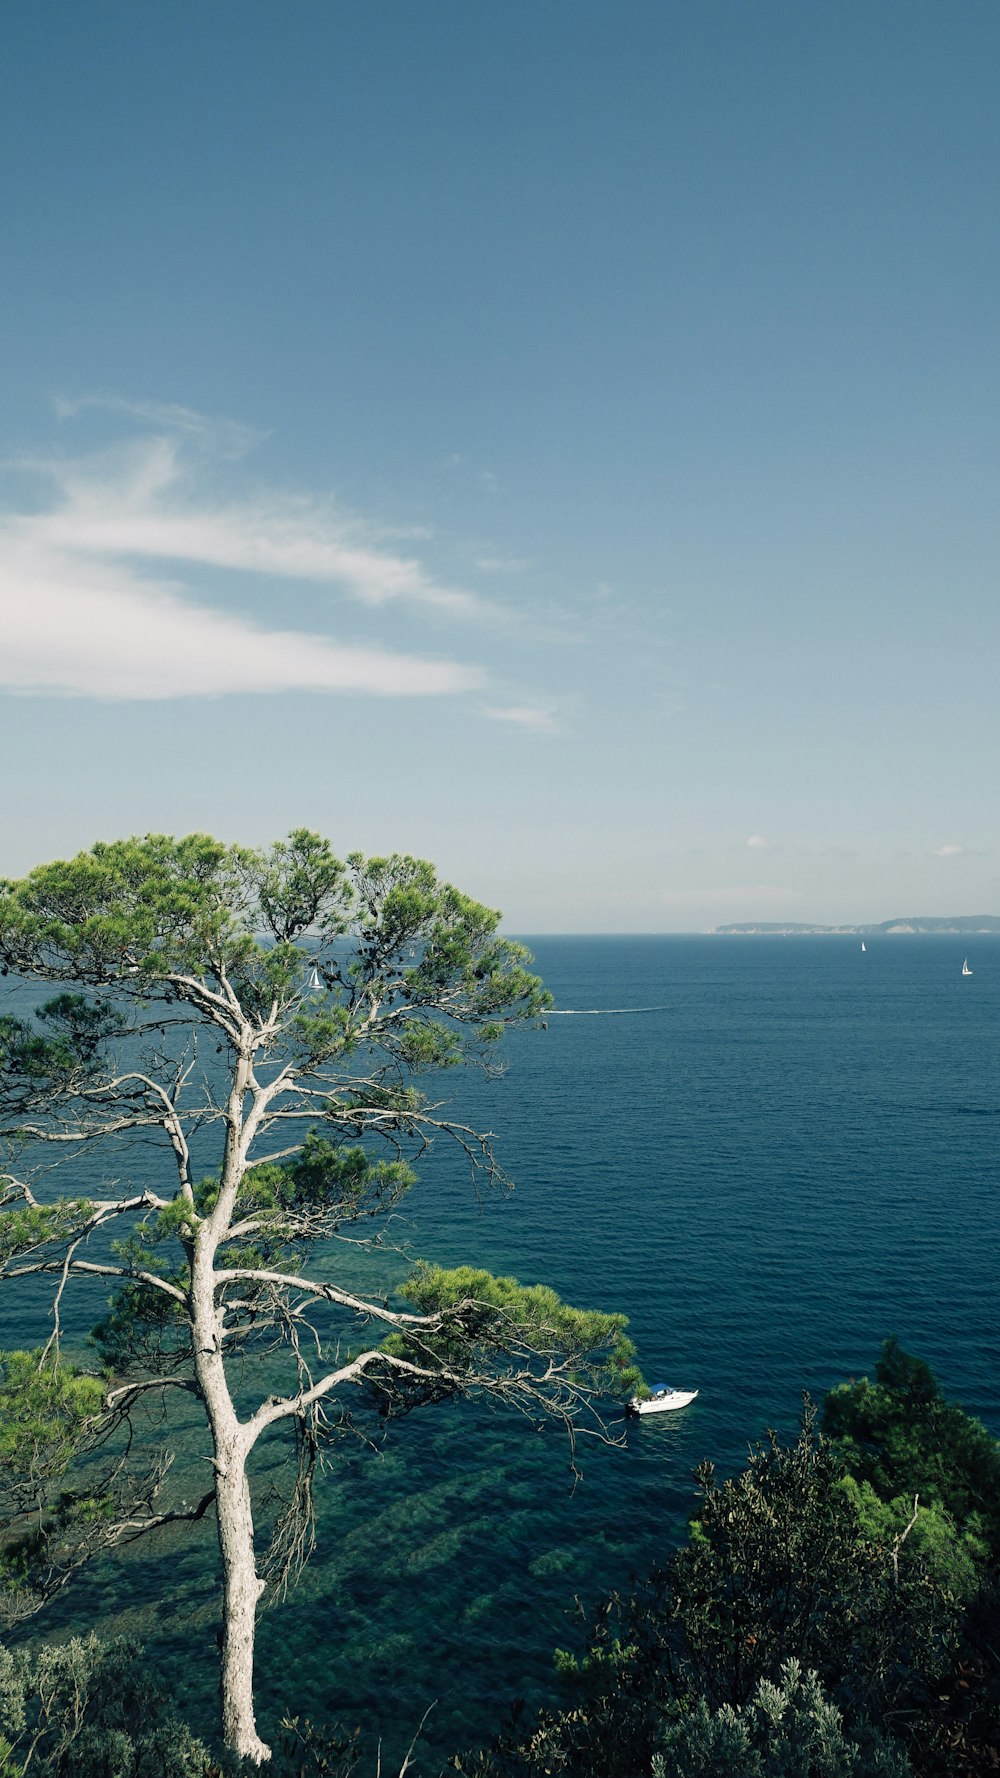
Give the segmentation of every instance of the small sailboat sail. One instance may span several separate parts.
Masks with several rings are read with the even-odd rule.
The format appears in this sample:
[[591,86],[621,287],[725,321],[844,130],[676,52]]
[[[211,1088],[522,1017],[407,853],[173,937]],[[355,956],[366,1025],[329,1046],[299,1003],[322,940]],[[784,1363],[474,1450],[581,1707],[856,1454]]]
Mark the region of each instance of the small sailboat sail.
[[971,976],[973,973],[969,966],[968,959],[967,956],[963,963],[962,970],[962,976]]
[[866,946],[864,941],[862,938],[861,945],[861,951],[862,953],[866,952]]
[[317,969],[314,965],[309,977],[307,985],[309,992],[314,992],[320,990],[323,985]]

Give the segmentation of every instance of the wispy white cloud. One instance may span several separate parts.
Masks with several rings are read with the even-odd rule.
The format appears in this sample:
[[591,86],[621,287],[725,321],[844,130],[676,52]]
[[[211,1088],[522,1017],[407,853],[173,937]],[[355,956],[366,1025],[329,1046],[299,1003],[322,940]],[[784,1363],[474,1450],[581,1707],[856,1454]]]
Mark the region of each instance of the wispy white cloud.
[[230,459],[242,457],[268,435],[264,432],[228,418],[207,415],[177,404],[136,401],[112,394],[89,393],[81,396],[56,396],[52,406],[58,419],[64,421],[95,410],[142,423],[161,432],[186,435],[219,457]]
[[292,690],[361,691],[384,696],[447,693],[475,688],[483,678],[477,669],[371,648],[340,644],[327,636],[258,627],[248,619],[191,604],[166,585],[138,583],[125,572],[33,552],[7,552],[0,541],[3,564],[0,586],[0,685],[23,692],[51,691],[105,698],[146,699]]
[[500,574],[521,574],[531,566],[530,559],[512,556],[507,557],[499,556],[483,556],[475,559],[475,567],[482,572]]
[[89,457],[22,460],[18,466],[44,478],[49,503],[0,515],[0,685],[23,692],[53,691],[102,697],[153,698],[297,689],[362,691],[387,696],[452,693],[484,686],[486,675],[476,666],[396,652],[378,637],[371,646],[340,642],[333,635],[269,627],[248,615],[209,605],[177,575],[201,569],[228,569],[266,579],[318,583],[370,611],[403,601],[414,611],[470,617],[479,607],[472,595],[440,584],[417,560],[380,545],[376,533],[324,500],[263,492],[213,501],[201,491],[198,470],[213,458],[240,455],[250,437],[182,409],[148,409],[102,397],[61,406],[66,416],[92,404],[159,426],[158,431]]
[[478,603],[471,593],[439,585],[416,560],[372,545],[360,520],[340,514],[329,501],[263,492],[242,500],[209,504],[199,497],[193,469],[179,437],[161,433],[86,459],[32,459],[23,465],[50,478],[57,500],[47,513],[17,523],[49,548],[83,557],[168,560],[332,584],[364,604],[378,606],[397,599],[470,614]]
[[966,848],[958,844],[950,843],[946,843],[939,846],[932,851],[931,856],[942,858],[949,858],[961,855]]
[[510,706],[485,704],[480,707],[482,714],[492,719],[537,732],[553,732],[558,726],[554,711],[550,708],[527,705],[516,705]]
[[751,834],[746,841],[746,846],[751,849],[768,849],[768,841],[762,836],[758,834]]

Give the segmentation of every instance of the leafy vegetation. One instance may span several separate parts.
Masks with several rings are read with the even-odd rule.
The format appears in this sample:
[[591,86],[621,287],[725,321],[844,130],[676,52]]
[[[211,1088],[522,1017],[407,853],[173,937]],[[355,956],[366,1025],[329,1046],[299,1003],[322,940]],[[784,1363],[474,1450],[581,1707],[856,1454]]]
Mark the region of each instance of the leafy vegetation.
[[909,1778],[911,1769],[902,1751],[877,1731],[855,1741],[845,1733],[842,1714],[828,1698],[815,1672],[804,1672],[795,1658],[782,1663],[776,1681],[761,1679],[748,1703],[737,1709],[726,1703],[714,1711],[702,1697],[681,1721],[663,1729],[659,1750],[651,1756],[650,1778],[792,1778],[793,1774],[808,1774],[808,1778]]
[[37,1651],[0,1649],[0,1778],[122,1778],[221,1778],[206,1748],[174,1714],[163,1691],[140,1658],[139,1647],[124,1637],[105,1643],[93,1634],[61,1644],[44,1645]]
[[[488,1135],[453,1122],[426,1090],[426,1076],[461,1065],[486,1067],[507,1025],[533,1020],[550,1003],[524,948],[498,936],[499,914],[440,881],[429,863],[405,857],[338,859],[322,837],[301,829],[265,851],[229,846],[203,835],[120,840],[0,884],[0,966],[53,993],[32,1019],[0,1019],[0,1134],[9,1140],[9,1170],[0,1177],[0,1279],[51,1279],[54,1329],[46,1348],[7,1365],[14,1425],[37,1426],[40,1391],[57,1403],[52,1457],[30,1465],[0,1558],[0,1608],[16,1619],[46,1602],[91,1554],[179,1521],[216,1523],[222,1574],[221,1694],[225,1745],[258,1763],[270,1757],[253,1716],[253,1649],[260,1598],[281,1596],[314,1548],[315,1487],[336,1444],[355,1430],[381,1433],[393,1417],[440,1398],[474,1395],[511,1405],[532,1418],[606,1436],[598,1399],[642,1386],[621,1315],[569,1308],[550,1291],[471,1269],[418,1268],[400,1297],[393,1276],[361,1297],[345,1284],[337,1258],[380,1249],[388,1217],[415,1179],[410,1162],[435,1139],[451,1142],[476,1182],[503,1184]],[[141,1403],[163,1406],[178,1389],[204,1413],[208,1490],[194,1503],[160,1498],[172,1454],[148,1456],[132,1416]],[[87,1197],[53,1199],[44,1151],[116,1158],[129,1135],[158,1143],[162,1168],[154,1186],[125,1195],[114,1177]],[[60,1357],[60,1307],[67,1288],[110,1279],[115,1294],[93,1337],[105,1371],[85,1380]],[[290,1462],[268,1549],[257,1555],[249,1459],[262,1436],[285,1432]],[[195,1175],[193,1152],[214,1139],[216,1163],[207,1178]]]
[[837,1386],[825,1399],[823,1431],[836,1444],[870,1511],[875,1500],[899,1512],[917,1496],[926,1512],[935,1509],[940,1538],[950,1525],[959,1549],[964,1543],[973,1562],[1000,1561],[1000,1447],[983,1426],[944,1396],[928,1364],[904,1352],[895,1338],[886,1341],[872,1381],[866,1379]]
[[[166,1524],[215,1520],[223,1574],[222,1699],[225,1743],[253,1763],[270,1757],[253,1720],[253,1640],[260,1595],[280,1593],[313,1548],[314,1484],[340,1439],[435,1400],[473,1394],[601,1434],[600,1401],[644,1391],[623,1316],[567,1306],[550,1289],[468,1267],[417,1266],[403,1289],[357,1295],[338,1280],[338,1242],[378,1250],[387,1219],[415,1179],[411,1163],[434,1138],[449,1141],[479,1181],[501,1181],[488,1136],[447,1119],[424,1077],[462,1064],[486,1067],[507,1024],[537,1018],[548,1002],[523,949],[497,937],[498,915],[438,880],[430,864],[403,857],[338,860],[321,837],[300,830],[265,852],[227,846],[204,836],[119,841],[0,885],[0,965],[54,992],[32,1018],[0,1017],[0,1133],[10,1144],[0,1187],[0,1279],[51,1280],[53,1335],[39,1352],[6,1354],[0,1369],[0,1603],[15,1623],[60,1589],[88,1556]],[[820,1429],[810,1407],[792,1444],[768,1437],[739,1476],[719,1483],[710,1464],[697,1471],[698,1503],[687,1543],[666,1566],[601,1610],[580,1649],[558,1656],[567,1707],[505,1728],[490,1751],[455,1761],[467,1778],[668,1778],[671,1773],[858,1778],[981,1778],[1000,1769],[1000,1453],[993,1438],[944,1396],[928,1367],[888,1341],[874,1375],[831,1392]],[[90,1640],[2,1659],[0,1775],[201,1778],[205,1750],[145,1692],[132,1654]],[[131,1420],[137,1402],[164,1403],[177,1388],[204,1411],[210,1486],[196,1503],[161,1498],[170,1456],[145,1451]],[[157,1187],[124,1195],[117,1183],[54,1197],[44,1147],[92,1155],[130,1135],[158,1142],[164,1170]],[[248,1459],[260,1436],[284,1427],[295,1458],[267,1552],[255,1548]],[[60,1353],[60,1306],[67,1288],[110,1280],[115,1295],[95,1335],[102,1372],[83,1371]],[[360,1754],[354,1737],[289,1723],[286,1733],[293,1770],[347,1773]],[[215,1134],[217,1165],[196,1176],[191,1145]],[[268,1393],[251,1402],[249,1357],[265,1359]]]
[[[888,1342],[874,1378],[831,1391],[824,1419],[853,1427],[850,1440],[823,1437],[808,1402],[797,1439],[785,1446],[773,1435],[753,1451],[745,1472],[719,1484],[707,1463],[698,1472],[698,1506],[687,1543],[642,1585],[609,1601],[590,1625],[582,1650],[556,1656],[568,1702],[529,1721],[516,1709],[488,1752],[455,1756],[449,1768],[465,1778],[985,1778],[1000,1764],[1000,1666],[995,1647],[996,1562],[986,1538],[963,1544],[970,1520],[989,1519],[993,1498],[970,1489],[969,1475],[990,1481],[997,1443],[953,1403],[945,1403],[946,1450],[929,1448],[926,1416],[943,1398],[928,1368]],[[217,1778],[237,1768],[212,1763],[205,1749],[174,1716],[130,1644],[102,1646],[92,1637],[34,1655],[0,1652],[0,1778],[23,1778],[27,1746],[37,1737],[31,1770],[45,1778]],[[296,1778],[360,1778],[374,1758],[361,1728],[349,1731],[296,1719],[285,1721],[275,1771]],[[426,1303],[482,1288],[487,1329],[492,1314],[529,1313],[533,1334],[562,1308],[545,1293],[525,1293],[510,1280],[457,1279],[431,1267],[412,1288]],[[929,1461],[938,1494],[924,1510],[909,1495]],[[953,1518],[944,1502],[964,1502],[965,1520]],[[905,1519],[892,1503],[910,1500]]]
[[[644,1385],[633,1344],[625,1334],[626,1316],[577,1309],[563,1303],[554,1290],[542,1285],[523,1286],[516,1280],[467,1266],[450,1269],[420,1263],[400,1290],[400,1295],[433,1321],[430,1328],[419,1326],[386,1336],[381,1348],[388,1356],[426,1372],[426,1391],[432,1394],[453,1393],[471,1351],[480,1363],[504,1359],[515,1366],[540,1358],[558,1366],[570,1362],[579,1383],[597,1395],[623,1402]],[[399,1393],[391,1372],[376,1379],[385,1412],[413,1403],[413,1386]]]
[[670,1562],[632,1590],[612,1597],[589,1626],[583,1651],[556,1655],[569,1703],[526,1724],[515,1711],[489,1751],[454,1760],[463,1778],[638,1778],[755,1778],[792,1773],[806,1777],[981,1778],[1000,1769],[1000,1656],[996,1650],[997,1560],[992,1542],[1000,1451],[985,1429],[943,1398],[929,1369],[889,1341],[873,1382],[847,1385],[828,1396],[825,1419],[838,1436],[823,1437],[808,1402],[798,1438],[785,1446],[772,1433],[739,1476],[718,1485],[710,1463],[696,1472],[699,1498],[688,1541]]

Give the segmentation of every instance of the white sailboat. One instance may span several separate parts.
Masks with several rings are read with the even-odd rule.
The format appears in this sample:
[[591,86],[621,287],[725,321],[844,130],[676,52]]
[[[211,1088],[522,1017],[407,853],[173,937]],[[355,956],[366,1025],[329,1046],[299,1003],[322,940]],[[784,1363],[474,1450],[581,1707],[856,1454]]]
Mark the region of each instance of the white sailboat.
[[969,968],[968,958],[966,958],[963,963],[961,975],[966,976],[971,976],[974,972]]
[[861,945],[861,949],[862,953],[866,952],[866,946],[864,941],[862,938]]
[[307,985],[308,991],[313,992],[320,990],[323,986],[317,968],[314,966],[310,974]]

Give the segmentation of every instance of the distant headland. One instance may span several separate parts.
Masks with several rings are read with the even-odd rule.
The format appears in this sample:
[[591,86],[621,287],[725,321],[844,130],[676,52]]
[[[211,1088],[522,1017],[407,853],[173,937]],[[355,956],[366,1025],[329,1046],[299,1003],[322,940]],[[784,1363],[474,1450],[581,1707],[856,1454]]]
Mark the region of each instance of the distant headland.
[[782,936],[837,935],[874,936],[878,935],[945,934],[963,935],[1000,933],[1000,916],[986,915],[896,918],[879,923],[832,925],[784,922],[747,922],[726,924],[713,929],[714,935],[761,935]]

